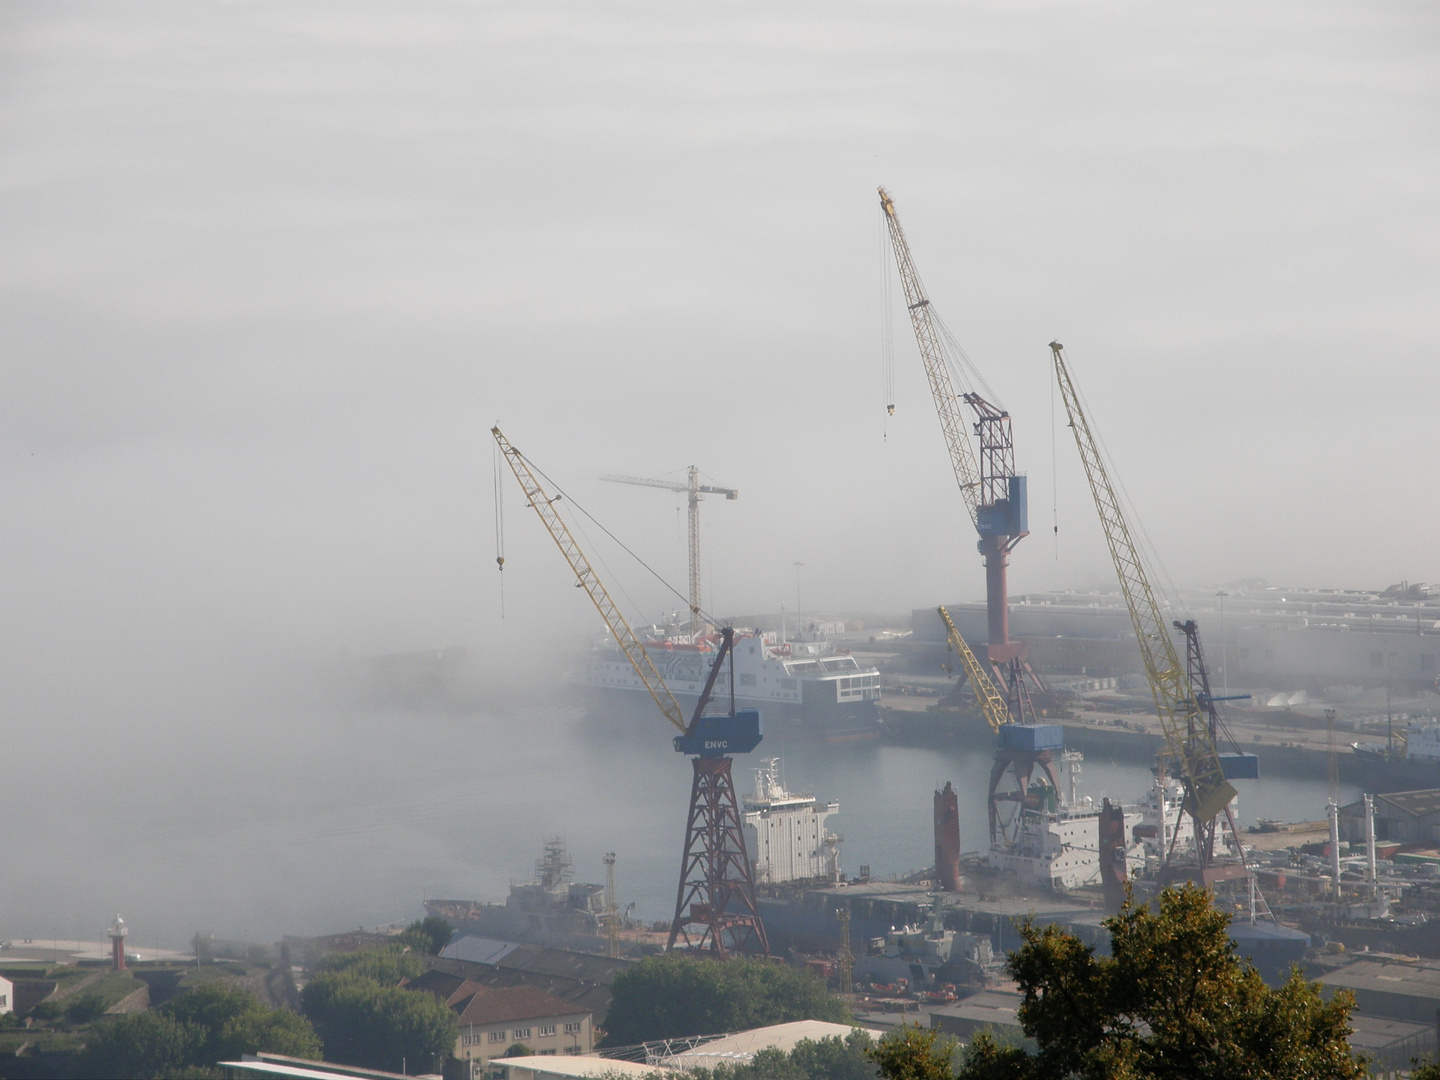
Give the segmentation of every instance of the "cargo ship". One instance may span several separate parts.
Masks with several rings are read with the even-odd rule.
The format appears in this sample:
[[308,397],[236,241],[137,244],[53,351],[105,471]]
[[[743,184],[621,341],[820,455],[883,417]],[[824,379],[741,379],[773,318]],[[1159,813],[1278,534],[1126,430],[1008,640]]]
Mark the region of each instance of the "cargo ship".
[[1352,743],[1351,748],[1363,771],[1366,784],[1393,791],[1395,786],[1425,788],[1440,786],[1440,724],[1432,720],[1410,720],[1398,736],[1383,744]]
[[[791,734],[829,740],[877,738],[882,731],[879,712],[880,673],[874,666],[862,667],[853,655],[826,639],[783,641],[766,632],[737,629],[733,649],[735,706],[760,709],[767,734]],[[694,705],[703,689],[719,642],[718,635],[682,635],[654,625],[638,632],[646,652],[667,686],[683,706]],[[610,639],[595,647],[583,668],[572,678],[573,683],[600,701],[634,701],[649,694],[624,652]]]

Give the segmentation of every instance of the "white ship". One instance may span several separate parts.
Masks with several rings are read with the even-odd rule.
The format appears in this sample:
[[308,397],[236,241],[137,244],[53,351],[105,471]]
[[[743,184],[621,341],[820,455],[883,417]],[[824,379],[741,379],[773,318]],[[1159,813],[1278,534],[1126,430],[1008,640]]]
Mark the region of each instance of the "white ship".
[[[1072,752],[1066,756],[1071,765],[1071,798],[1062,804],[1056,792],[1044,783],[1031,786],[1032,797],[1020,811],[1016,840],[1012,845],[994,844],[989,854],[989,867],[1012,877],[1022,886],[1062,891],[1101,884],[1100,859],[1100,809],[1090,797],[1076,797],[1073,780],[1078,771],[1079,755]],[[1126,877],[1157,868],[1166,851],[1172,850],[1182,855],[1194,853],[1194,832],[1192,818],[1181,812],[1184,786],[1175,778],[1158,778],[1137,802],[1123,805]]]
[[[874,737],[880,734],[879,712],[880,674],[876,667],[861,667],[854,656],[825,641],[777,641],[772,634],[736,629],[733,650],[735,704],[740,708],[759,708],[766,734],[786,731],[829,739]],[[661,627],[650,627],[638,632],[647,653],[670,690],[683,705],[693,705],[703,689],[720,639],[714,634],[693,638],[671,635]],[[645,687],[621,649],[610,639],[595,648],[575,681],[580,687],[617,694],[647,694]],[[715,697],[727,698],[729,686],[716,685]]]
[[[989,866],[1007,876],[1012,875],[1021,887],[1048,889],[1061,892],[1087,886],[1101,886],[1099,808],[1088,798],[1062,806],[1046,803],[1051,797],[1050,789],[1046,786],[1040,795],[1041,807],[1021,809],[1016,841],[1010,845],[996,844],[989,853]],[[1126,844],[1127,875],[1145,866],[1144,845],[1137,843]],[[1133,808],[1125,807],[1125,834],[1128,840],[1142,816]]]
[[840,881],[839,848],[842,838],[826,829],[825,821],[839,811],[839,803],[832,801],[823,805],[810,793],[793,793],[785,789],[780,778],[779,758],[764,759],[761,769],[756,770],[755,791],[745,799],[743,815],[748,851],[753,864],[756,885],[769,885],[826,879],[833,883]]

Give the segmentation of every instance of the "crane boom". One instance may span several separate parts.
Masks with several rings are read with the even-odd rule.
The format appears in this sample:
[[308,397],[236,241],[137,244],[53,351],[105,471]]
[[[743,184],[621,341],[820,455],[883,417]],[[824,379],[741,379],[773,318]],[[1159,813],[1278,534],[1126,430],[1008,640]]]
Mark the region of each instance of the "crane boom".
[[908,310],[948,449],[954,474],[972,522],[976,521],[981,499],[981,476],[966,431],[966,422],[960,406],[961,397],[957,393],[946,364],[937,325],[891,199],[881,186],[879,193],[898,266]]
[[688,730],[681,707],[657,671],[644,648],[609,595],[554,505],[560,496],[550,497],[523,456],[496,426],[490,430],[526,496],[529,506],[534,509],[574,573],[579,586],[584,588],[614,638],[665,717],[684,735]]
[[[641,478],[607,473],[600,478],[605,481],[618,482],[641,486],[655,487],[678,492],[687,492],[693,489],[689,482],[672,481],[656,478]],[[694,490],[703,494],[721,494],[732,500],[738,497],[738,490],[712,485],[694,484]]]
[[946,629],[950,648],[959,655],[973,689],[978,705],[993,730],[998,734],[1002,726],[1012,722],[1012,716],[1004,699],[955,625],[943,604],[937,610]]
[[1139,552],[1133,540],[1063,356],[1063,345],[1051,342],[1055,374],[1139,646],[1169,756],[1175,761],[1186,788],[1186,809],[1198,823],[1211,821],[1226,808],[1237,792],[1226,778],[1210,726],[1200,721],[1200,706],[1191,687],[1185,666],[1181,664],[1158,605]]
[[602,476],[602,480],[688,493],[688,583],[692,633],[702,633],[700,552],[699,505],[702,494],[722,494],[730,501],[738,498],[738,490],[699,483],[697,468],[693,465],[688,468],[688,477],[685,483],[652,478],[640,478],[609,474]]

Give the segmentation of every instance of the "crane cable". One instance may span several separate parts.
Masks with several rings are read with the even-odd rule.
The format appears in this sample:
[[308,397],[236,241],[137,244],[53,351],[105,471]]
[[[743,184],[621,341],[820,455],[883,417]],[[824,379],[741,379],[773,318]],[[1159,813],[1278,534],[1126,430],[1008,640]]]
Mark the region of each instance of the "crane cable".
[[[689,598],[680,592],[572,497],[530,459],[524,455],[520,455],[529,467],[549,484],[559,496],[573,505],[578,512],[588,519],[667,590],[684,603],[688,611]],[[702,609],[700,613],[707,621],[714,623],[718,622],[709,612]],[[626,593],[626,597],[634,610],[640,610],[640,605]]]
[[888,439],[888,417],[895,413],[894,328],[894,301],[893,294],[895,269],[884,208],[882,203],[879,216],[878,247],[881,288],[880,348],[882,375],[882,394],[886,409],[887,424],[882,430],[882,437]]
[[[1173,617],[1187,612],[1178,588],[1150,535],[1144,521],[1126,487],[1122,475],[1115,469],[1112,457],[1102,435],[1092,429],[1091,434],[1103,459],[1117,498],[1122,505],[1123,512],[1138,534],[1137,541],[1148,561],[1146,566],[1159,573],[1151,575],[1156,579],[1152,584],[1160,594],[1157,602],[1163,607],[1168,607]],[[1077,385],[1074,390],[1087,417],[1095,415],[1088,399]]]
[[492,470],[496,555],[497,569],[501,572],[500,583],[500,614],[503,621],[505,616],[504,599],[504,514],[502,457],[498,443],[493,443],[492,448]]
[[1050,394],[1051,428],[1052,486],[1052,527],[1055,549],[1055,560],[1059,562],[1058,519],[1058,473],[1057,436],[1058,424],[1056,410],[1056,381],[1049,378]]

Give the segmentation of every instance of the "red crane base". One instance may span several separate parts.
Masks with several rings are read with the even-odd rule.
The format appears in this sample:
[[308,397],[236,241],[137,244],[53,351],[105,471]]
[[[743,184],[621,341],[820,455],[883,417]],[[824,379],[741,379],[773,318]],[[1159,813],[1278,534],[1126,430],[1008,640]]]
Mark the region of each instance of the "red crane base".
[[692,758],[694,771],[685,845],[675,913],[666,949],[678,946],[722,958],[737,952],[768,956],[768,940],[754,899],[753,877],[731,771],[732,758]]

